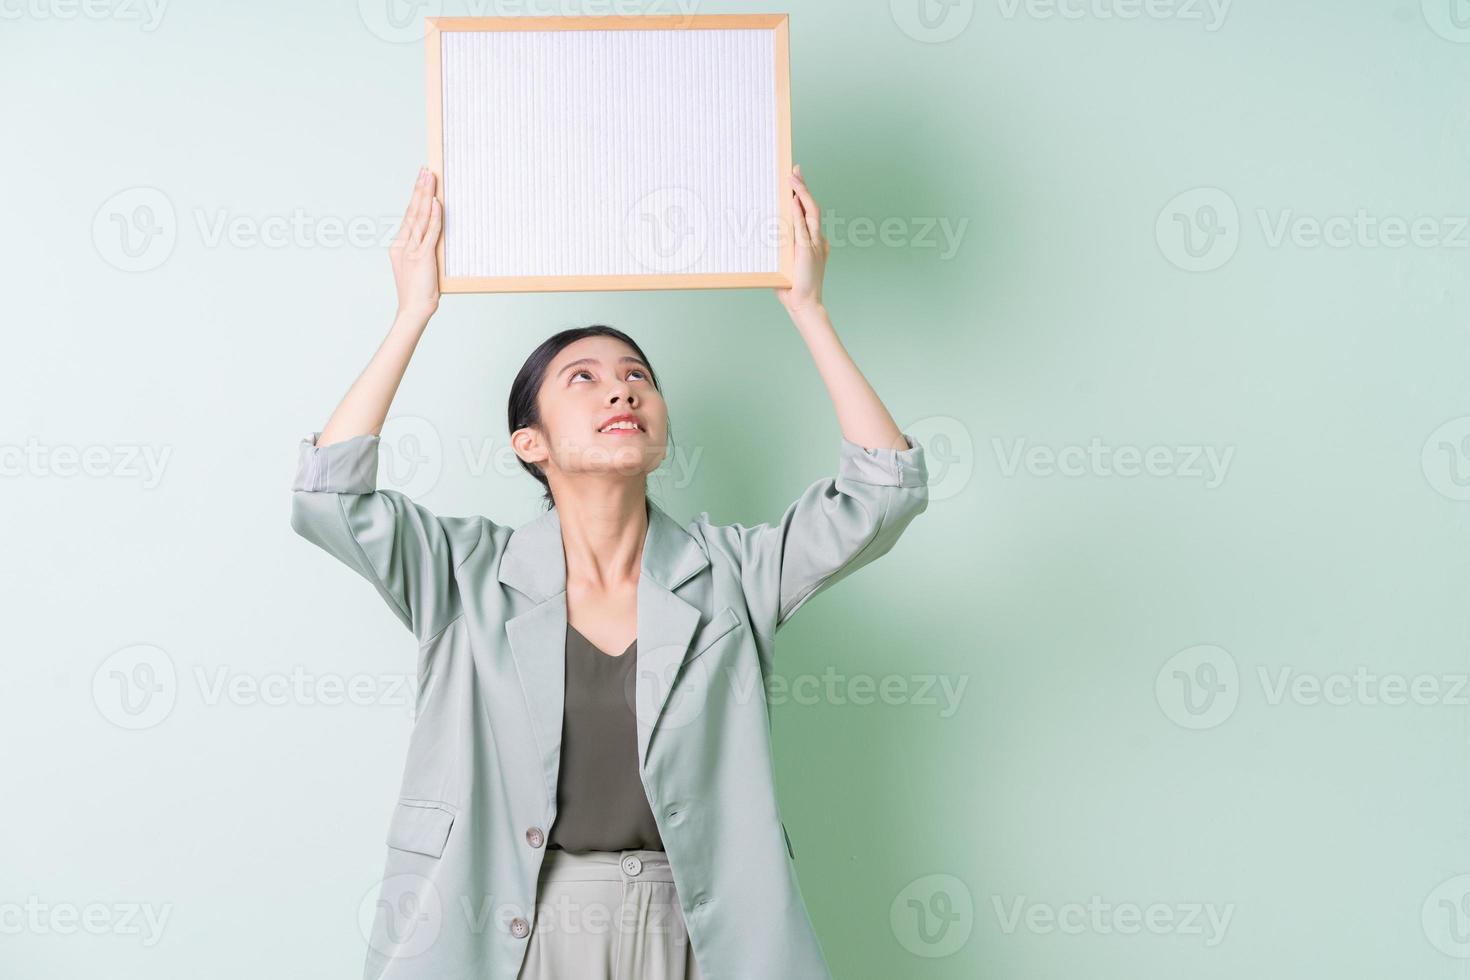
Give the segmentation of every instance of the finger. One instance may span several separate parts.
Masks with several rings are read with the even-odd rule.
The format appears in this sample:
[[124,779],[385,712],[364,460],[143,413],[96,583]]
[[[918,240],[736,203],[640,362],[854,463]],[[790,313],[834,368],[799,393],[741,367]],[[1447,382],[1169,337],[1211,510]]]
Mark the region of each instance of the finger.
[[435,199],[433,192],[433,173],[426,173],[425,182],[420,186],[421,198],[417,205],[414,218],[414,222],[409,234],[409,247],[417,248],[421,245],[427,230],[431,210],[430,205]]
[[813,241],[821,240],[820,209],[798,172],[795,183],[796,193],[801,200],[810,230],[810,236]]
[[424,195],[424,176],[427,168],[423,168],[416,180],[411,197],[405,212],[403,221],[396,236],[396,241],[407,245],[413,242],[412,234],[414,226]]
[[790,204],[795,244],[799,247],[811,247],[811,243],[809,227],[804,211],[804,207],[794,188],[789,200]]
[[792,172],[791,179],[791,213],[792,237],[798,245],[811,248],[811,229],[807,222],[806,206],[801,202],[801,195],[797,193],[797,176]]
[[438,199],[435,197],[430,199],[430,212],[425,236],[422,244],[428,251],[436,248],[442,226],[442,206]]
[[409,201],[405,209],[403,218],[394,236],[394,245],[405,244],[412,226],[414,208],[419,196],[420,179],[416,179]]
[[800,167],[798,164],[794,169],[794,186],[798,194],[803,198],[803,202],[809,214],[820,214],[820,208],[816,203],[809,186],[800,172]]

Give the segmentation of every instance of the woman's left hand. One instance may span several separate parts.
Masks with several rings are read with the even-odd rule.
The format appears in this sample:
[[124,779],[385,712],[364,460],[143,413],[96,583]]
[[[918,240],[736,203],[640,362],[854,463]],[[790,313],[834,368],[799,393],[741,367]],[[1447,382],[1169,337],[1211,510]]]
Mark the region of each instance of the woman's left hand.
[[777,287],[773,290],[790,315],[794,317],[803,312],[820,308],[822,304],[822,281],[831,244],[822,233],[819,208],[804,181],[798,164],[790,177],[792,192],[791,204],[794,227],[794,260],[792,264],[792,286],[788,288]]

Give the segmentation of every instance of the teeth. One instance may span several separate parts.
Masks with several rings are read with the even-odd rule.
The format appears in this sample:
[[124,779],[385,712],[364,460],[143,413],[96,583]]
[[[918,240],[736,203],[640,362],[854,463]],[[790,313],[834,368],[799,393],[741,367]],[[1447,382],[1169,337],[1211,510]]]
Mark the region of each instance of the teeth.
[[638,429],[637,424],[629,421],[620,421],[604,427],[601,431],[609,431],[615,429]]

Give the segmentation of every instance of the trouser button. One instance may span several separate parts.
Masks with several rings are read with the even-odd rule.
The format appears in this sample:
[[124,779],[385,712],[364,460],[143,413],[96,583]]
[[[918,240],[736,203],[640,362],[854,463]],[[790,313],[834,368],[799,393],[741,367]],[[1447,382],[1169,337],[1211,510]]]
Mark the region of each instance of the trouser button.
[[622,868],[624,872],[630,876],[635,877],[642,871],[642,863],[638,856],[632,854],[624,855],[622,862]]

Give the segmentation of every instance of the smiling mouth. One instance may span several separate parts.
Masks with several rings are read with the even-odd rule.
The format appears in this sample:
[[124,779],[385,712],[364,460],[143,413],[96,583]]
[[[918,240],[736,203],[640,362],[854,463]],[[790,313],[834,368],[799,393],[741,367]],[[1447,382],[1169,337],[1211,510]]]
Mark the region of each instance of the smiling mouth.
[[598,430],[600,434],[621,435],[630,435],[643,434],[644,430],[636,423],[628,421],[620,421]]

